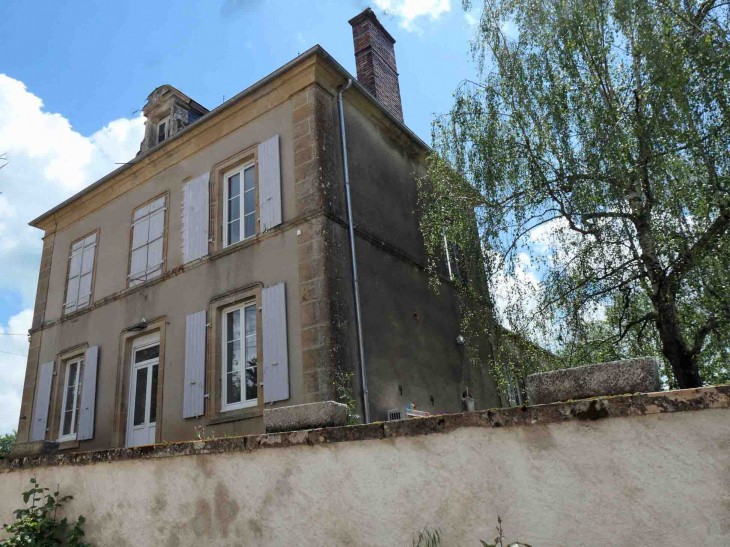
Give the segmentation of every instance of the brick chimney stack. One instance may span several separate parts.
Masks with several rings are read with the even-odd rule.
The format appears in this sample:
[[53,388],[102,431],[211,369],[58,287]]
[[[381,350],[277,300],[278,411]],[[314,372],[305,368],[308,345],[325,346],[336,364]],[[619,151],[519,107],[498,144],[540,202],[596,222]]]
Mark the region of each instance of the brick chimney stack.
[[403,116],[394,46],[395,40],[381,24],[372,9],[368,8],[349,21],[352,27],[358,81],[384,106],[398,119],[402,122]]

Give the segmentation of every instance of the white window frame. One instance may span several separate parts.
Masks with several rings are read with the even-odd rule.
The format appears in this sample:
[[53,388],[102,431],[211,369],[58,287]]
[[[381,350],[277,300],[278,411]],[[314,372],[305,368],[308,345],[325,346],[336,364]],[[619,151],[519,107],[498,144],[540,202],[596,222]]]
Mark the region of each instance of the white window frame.
[[[67,270],[66,289],[66,300],[63,304],[63,314],[71,313],[90,306],[92,301],[95,262],[96,258],[95,251],[98,244],[98,232],[94,232],[74,242],[71,246],[71,251],[68,259],[69,263]],[[68,301],[70,283],[72,279],[71,274],[71,263],[76,256],[80,256],[79,271],[77,275],[79,282],[75,301],[72,302]],[[90,276],[89,292],[84,294],[80,294],[81,288],[81,279],[86,275]],[[91,255],[91,271],[83,273],[84,257],[90,253]],[[88,298],[85,303],[80,303],[80,301],[88,296]],[[74,309],[68,311],[69,306]],[[73,248],[78,246],[78,249]]]
[[[257,406],[260,393],[261,379],[259,376],[259,364],[257,361],[257,385],[256,398],[252,399],[246,399],[245,382],[245,372],[247,368],[245,358],[246,327],[245,322],[245,309],[254,307],[254,316],[258,322],[258,309],[256,300],[249,300],[224,309],[222,313],[222,356],[221,371],[222,401],[221,412],[253,407]],[[241,318],[241,353],[242,357],[241,378],[242,385],[241,398],[240,402],[228,404],[227,399],[227,383],[228,379],[227,368],[228,343],[227,336],[227,327],[228,315],[236,310],[240,310]],[[258,323],[255,328],[257,358],[259,345],[258,334]]]
[[[156,132],[155,136],[156,140],[156,144],[160,144],[169,138],[170,134],[170,123],[171,116],[167,116],[161,120],[156,124]],[[165,124],[165,136],[161,141],[159,138],[159,132],[161,124]]]
[[[251,161],[232,170],[225,172],[223,176],[223,248],[242,242],[255,236],[256,234],[256,198],[257,184],[255,168],[256,164],[256,159]],[[238,173],[240,175],[239,198],[240,222],[239,241],[232,243],[228,241],[228,219],[229,215],[228,202],[229,186],[228,179]],[[254,185],[252,190],[254,193],[254,210],[252,214],[254,215],[254,232],[246,237],[245,233],[244,186],[244,172],[248,169],[254,167]]]
[[[159,383],[161,362],[160,364],[160,357],[162,349],[160,333],[156,332],[149,335],[143,336],[135,339],[132,344],[129,387],[129,401],[127,411],[127,423],[126,446],[129,447],[134,426],[134,400],[136,392],[136,372],[139,368],[146,367],[158,366],[158,394],[161,387]],[[146,427],[148,428],[153,425],[156,427],[156,414],[152,422],[151,410],[152,402],[151,394],[152,376],[150,373],[146,386],[145,403],[149,399],[149,404],[145,407]],[[146,361],[136,362],[136,355],[138,351],[154,346],[160,346],[158,357],[153,358]],[[155,409],[159,412],[159,407]]]
[[[135,209],[133,216],[132,228],[130,236],[132,239],[129,260],[129,272],[127,278],[130,287],[138,286],[158,277],[162,276],[166,257],[165,248],[165,241],[167,226],[166,218],[167,210],[167,194],[164,194]],[[151,220],[152,216],[160,214],[163,216],[162,222],[163,224],[161,236],[151,241],[149,239],[149,223],[148,230],[147,242],[136,249],[134,247],[134,243],[135,227],[146,220]],[[162,254],[160,262],[150,265],[147,261],[144,271],[132,273],[134,251],[143,247],[147,247],[147,260],[149,260],[149,248],[150,244],[160,239],[162,240]],[[144,207],[150,207],[159,200],[163,200],[162,207],[149,212],[134,221],[134,216],[138,210]],[[155,272],[159,269],[159,274],[152,277],[148,277]]]
[[[79,393],[82,386],[82,375],[84,364],[84,357],[77,357],[67,361],[65,372],[65,377],[63,387],[63,397],[60,415],[59,433],[58,442],[73,441],[77,439],[77,411],[79,404]],[[76,382],[74,392],[74,397],[72,411],[71,432],[64,436],[63,433],[63,428],[65,420],[67,398],[68,392],[68,386],[70,370],[73,364],[77,364]]]

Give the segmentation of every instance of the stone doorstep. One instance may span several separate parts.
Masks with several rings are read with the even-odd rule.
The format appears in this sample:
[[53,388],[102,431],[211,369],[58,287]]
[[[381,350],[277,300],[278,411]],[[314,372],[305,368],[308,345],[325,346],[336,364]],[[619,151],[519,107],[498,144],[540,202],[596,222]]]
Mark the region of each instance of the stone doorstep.
[[451,432],[464,427],[494,428],[529,427],[577,421],[589,421],[680,412],[730,409],[730,385],[715,386],[663,392],[624,395],[542,405],[494,409],[397,421],[379,422],[363,425],[262,434],[237,437],[167,443],[130,448],[118,448],[30,457],[13,457],[0,461],[0,482],[3,474],[19,469],[72,465],[76,466],[115,462],[238,452],[242,454],[256,450],[283,449],[294,447],[306,447],[343,442],[380,440]]
[[527,377],[527,390],[531,404],[544,404],[597,397],[639,393],[648,393],[660,391],[659,363],[656,359],[646,357],[598,364],[534,374]]
[[344,404],[333,401],[313,403],[274,408],[264,410],[264,421],[266,433],[273,433],[343,426],[347,425],[348,407]]

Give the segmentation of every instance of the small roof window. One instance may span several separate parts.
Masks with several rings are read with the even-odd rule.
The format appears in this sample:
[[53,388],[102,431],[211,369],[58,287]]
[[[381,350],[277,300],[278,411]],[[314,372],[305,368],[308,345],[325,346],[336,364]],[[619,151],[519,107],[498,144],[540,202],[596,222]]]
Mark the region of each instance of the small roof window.
[[158,144],[162,142],[166,139],[169,134],[169,116],[158,123],[157,130],[157,142]]

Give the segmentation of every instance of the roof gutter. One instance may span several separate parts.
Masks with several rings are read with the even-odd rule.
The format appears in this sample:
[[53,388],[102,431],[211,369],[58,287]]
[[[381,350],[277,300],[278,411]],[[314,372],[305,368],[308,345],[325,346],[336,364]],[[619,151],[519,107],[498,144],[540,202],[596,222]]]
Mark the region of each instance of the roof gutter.
[[181,131],[123,165],[64,201],[30,222],[29,225],[37,228],[39,223],[124,172],[147,158],[163,147],[180,138],[201,124],[229,108],[310,57],[319,54],[346,80],[352,80],[352,87],[357,89],[378,108],[393,123],[410,137],[420,147],[426,151],[431,148],[427,145],[406,126],[394,116],[379,102],[346,70],[328,53],[320,45],[316,45],[311,48],[273,72],[201,117]]

